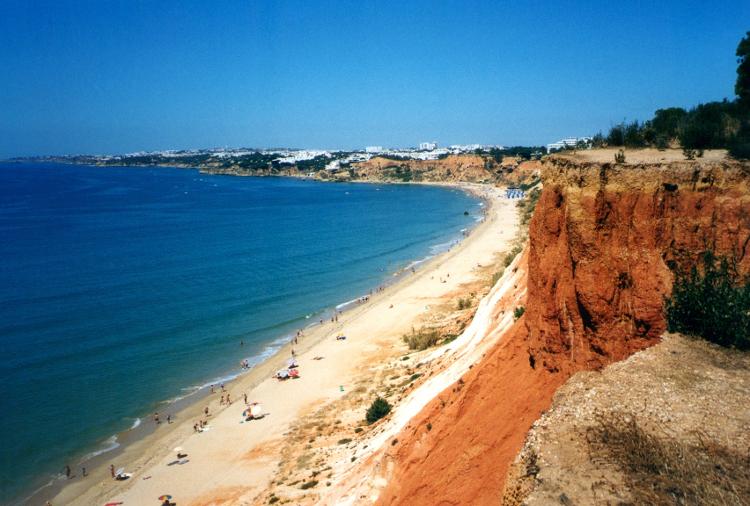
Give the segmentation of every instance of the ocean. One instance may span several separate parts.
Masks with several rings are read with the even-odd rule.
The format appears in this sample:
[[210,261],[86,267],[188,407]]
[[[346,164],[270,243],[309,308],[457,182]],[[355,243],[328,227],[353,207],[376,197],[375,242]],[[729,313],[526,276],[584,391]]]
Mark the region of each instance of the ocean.
[[461,230],[473,225],[482,211],[478,200],[459,190],[434,186],[328,183],[297,179],[214,176],[187,169],[77,166],[57,164],[1,163],[0,168],[0,378],[2,389],[0,445],[0,503],[9,503],[58,478],[68,464],[76,472],[90,455],[111,450],[119,444],[115,435],[139,424],[141,419],[156,410],[165,411],[166,402],[195,393],[201,387],[236,376],[243,358],[254,364],[271,355],[290,335],[340,304],[357,297],[393,278],[393,273],[445,249],[461,237]]

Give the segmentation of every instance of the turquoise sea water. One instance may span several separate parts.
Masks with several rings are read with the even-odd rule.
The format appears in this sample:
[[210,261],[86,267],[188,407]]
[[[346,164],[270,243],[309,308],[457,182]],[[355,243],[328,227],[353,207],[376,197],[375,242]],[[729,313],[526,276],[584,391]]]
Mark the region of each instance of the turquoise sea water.
[[164,406],[164,401],[193,393],[197,388],[239,372],[239,361],[248,357],[253,363],[267,356],[295,330],[315,320],[320,313],[363,294],[392,277],[393,272],[434,253],[460,237],[462,229],[472,225],[480,211],[477,200],[457,190],[424,186],[326,183],[282,178],[249,178],[205,175],[193,170],[161,168],[103,168],[49,164],[0,164],[0,383],[2,390],[0,445],[0,503],[7,503],[43,484],[69,464],[76,473],[85,454],[116,446],[114,435],[138,423],[138,419]]

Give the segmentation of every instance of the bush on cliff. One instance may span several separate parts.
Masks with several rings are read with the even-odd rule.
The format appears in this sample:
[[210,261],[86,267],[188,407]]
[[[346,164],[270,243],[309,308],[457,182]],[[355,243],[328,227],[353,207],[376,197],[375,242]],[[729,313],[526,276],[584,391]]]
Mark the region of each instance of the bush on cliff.
[[687,272],[677,272],[671,298],[667,302],[666,309],[669,331],[697,335],[722,346],[733,347],[744,350],[750,349],[750,283],[739,275],[728,260],[716,258],[712,252],[708,251],[703,255],[701,268],[694,266]]
[[[411,334],[406,334],[402,336],[403,341],[407,344],[410,350],[424,350],[436,345],[441,339],[440,333],[436,329],[432,329],[425,327],[423,327],[418,330],[412,328]],[[458,309],[464,309],[463,303]]]
[[391,405],[386,400],[381,397],[377,397],[368,409],[366,413],[366,419],[368,424],[372,424],[384,417],[389,413],[391,409]]

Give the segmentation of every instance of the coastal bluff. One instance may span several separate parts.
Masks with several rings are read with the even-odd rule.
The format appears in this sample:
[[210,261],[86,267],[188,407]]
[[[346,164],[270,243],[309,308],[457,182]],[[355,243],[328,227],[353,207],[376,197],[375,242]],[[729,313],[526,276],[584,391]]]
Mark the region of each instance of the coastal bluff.
[[[543,189],[529,228],[529,241],[522,261],[528,262],[527,275],[516,284],[526,290],[525,312],[509,328],[503,328],[500,339],[452,385],[441,392],[402,429],[378,458],[368,463],[383,485],[371,494],[378,504],[497,504],[504,496],[509,504],[520,504],[525,496],[518,487],[518,475],[524,475],[528,462],[522,462],[506,486],[509,469],[522,447],[532,425],[551,405],[556,391],[579,371],[598,371],[660,342],[666,329],[663,299],[670,294],[675,272],[695,262],[706,250],[733,259],[740,273],[750,273],[750,164],[714,157],[696,160],[639,160],[635,152],[628,163],[599,162],[572,154],[546,157],[541,164]],[[499,316],[485,333],[490,335],[502,326]]]

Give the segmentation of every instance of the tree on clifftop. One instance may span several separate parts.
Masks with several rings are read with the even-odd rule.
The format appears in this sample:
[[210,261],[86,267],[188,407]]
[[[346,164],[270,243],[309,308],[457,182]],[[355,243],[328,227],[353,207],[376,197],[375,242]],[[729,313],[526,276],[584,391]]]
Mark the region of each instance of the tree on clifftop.
[[738,104],[746,110],[750,110],[750,30],[740,42],[737,48],[736,53],[738,65],[737,70],[737,80],[735,86],[735,92],[738,97]]

